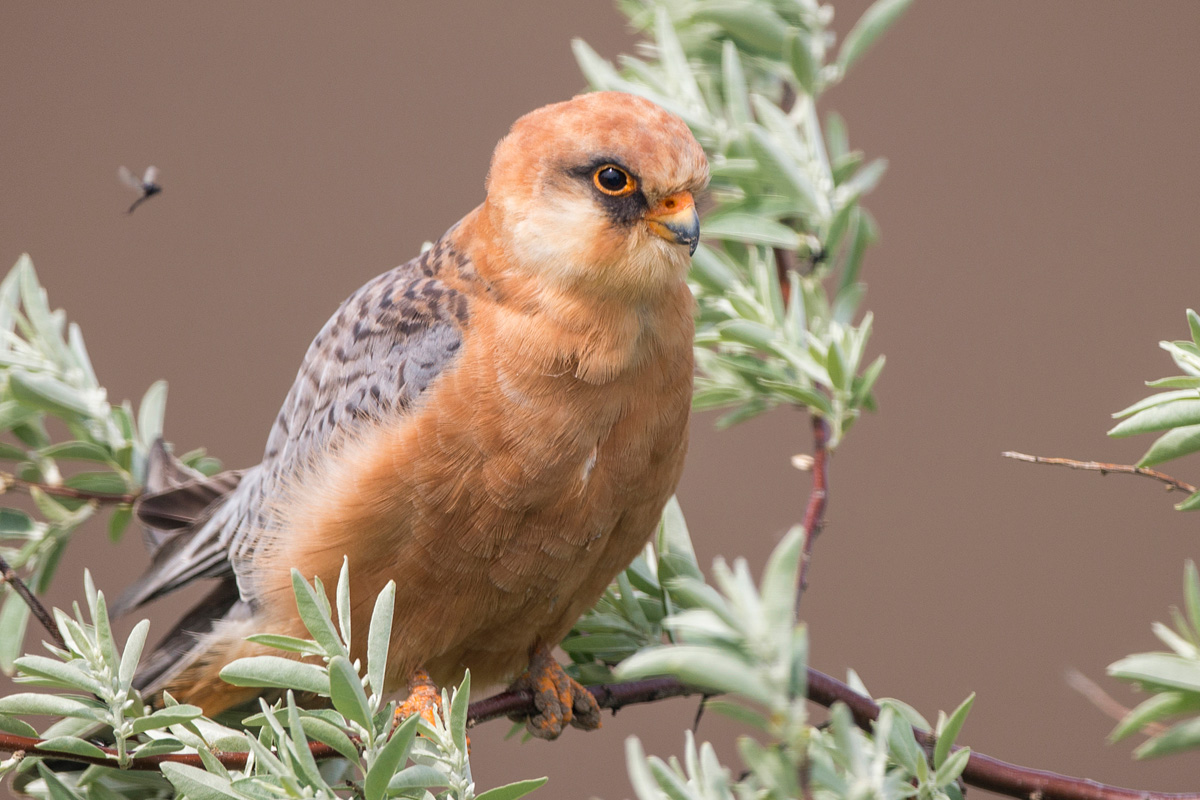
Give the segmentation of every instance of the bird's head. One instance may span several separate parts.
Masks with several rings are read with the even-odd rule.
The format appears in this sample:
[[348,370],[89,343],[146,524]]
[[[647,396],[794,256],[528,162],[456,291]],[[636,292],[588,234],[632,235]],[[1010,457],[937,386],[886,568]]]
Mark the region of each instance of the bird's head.
[[698,240],[699,224],[693,195],[707,184],[709,175],[706,154],[680,118],[641,97],[617,92],[597,92],[541,108],[521,117],[495,149],[487,181],[487,206],[511,267],[564,289],[635,297],[655,294],[681,281]]

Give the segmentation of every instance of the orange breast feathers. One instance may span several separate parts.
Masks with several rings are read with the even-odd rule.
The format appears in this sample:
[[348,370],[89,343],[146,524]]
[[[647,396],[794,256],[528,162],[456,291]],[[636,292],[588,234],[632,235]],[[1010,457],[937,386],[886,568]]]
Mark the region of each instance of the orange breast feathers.
[[685,452],[692,377],[690,293],[682,286],[641,309],[572,304],[566,297],[529,315],[485,295],[472,294],[461,359],[426,391],[418,407],[396,421],[381,421],[295,484],[281,512],[278,539],[264,548],[262,599],[266,618],[300,636],[287,571],[291,565],[334,586],[343,553],[349,557],[356,604],[353,625],[364,631],[375,596],[393,577],[397,582],[397,618],[389,681],[401,686],[413,670],[424,665],[438,683],[456,679],[469,667],[477,686],[513,677],[528,663],[530,649],[540,643],[556,644],[649,538],[663,505],[678,482]]

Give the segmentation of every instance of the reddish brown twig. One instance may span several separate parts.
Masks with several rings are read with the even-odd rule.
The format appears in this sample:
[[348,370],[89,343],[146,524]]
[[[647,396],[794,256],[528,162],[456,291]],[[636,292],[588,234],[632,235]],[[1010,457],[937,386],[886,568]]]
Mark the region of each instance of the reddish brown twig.
[[1197,492],[1197,487],[1159,471],[1134,465],[1118,464],[1062,458],[1043,457],[1010,451],[1002,453],[1004,457],[1026,462],[1062,466],[1074,469],[1098,472],[1102,475],[1112,473],[1140,475],[1163,483],[1169,491],[1178,490],[1190,493]]
[[[1162,793],[1127,789],[1015,765],[973,752],[962,778],[967,784],[1016,798],[1036,798],[1040,800],[1200,800],[1200,793]],[[615,710],[631,704],[651,702],[670,697],[704,693],[670,678],[656,678],[631,683],[587,687],[602,707]],[[869,731],[881,708],[873,701],[856,693],[845,684],[816,670],[808,669],[808,699],[827,707],[839,701],[847,705],[856,724]],[[505,692],[470,704],[467,724],[477,724],[509,715],[535,711],[532,695],[522,692]],[[41,750],[41,740],[0,733],[0,752],[23,751],[27,754],[93,764],[114,765],[112,760]],[[157,770],[163,762],[181,763],[203,768],[199,756],[187,754],[166,754],[132,759],[130,769]],[[216,753],[220,762],[230,770],[245,767],[246,753]],[[318,759],[337,757],[337,753],[326,745],[310,744],[311,753]],[[916,736],[923,745],[932,746],[934,739],[932,733],[917,731]],[[115,758],[115,751],[105,749]]]
[[35,489],[52,496],[102,504],[132,504],[139,496],[135,494],[115,494],[91,492],[69,487],[25,480],[7,473],[0,473],[0,495],[12,488],[28,491]]
[[60,649],[67,650],[67,646],[51,615],[6,560],[0,557],[0,584],[6,583],[12,586],[14,590],[22,599],[30,610]]
[[805,535],[802,551],[799,574],[800,596],[806,590],[807,586],[809,566],[812,558],[813,543],[821,531],[824,521],[824,514],[828,499],[828,455],[827,446],[829,435],[829,427],[825,420],[817,416],[812,416],[814,446],[811,469],[813,483],[803,521]]
[[[1101,687],[1077,669],[1066,670],[1065,678],[1068,685],[1082,696],[1101,712],[1114,720],[1121,721],[1130,713],[1130,709],[1118,702]],[[1164,732],[1168,727],[1160,723],[1151,722],[1141,727],[1141,732],[1147,735],[1156,735]]]

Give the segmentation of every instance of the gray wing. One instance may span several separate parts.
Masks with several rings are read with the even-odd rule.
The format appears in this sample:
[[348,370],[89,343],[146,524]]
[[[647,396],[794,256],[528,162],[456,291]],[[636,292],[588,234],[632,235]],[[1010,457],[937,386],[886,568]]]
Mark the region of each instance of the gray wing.
[[[374,419],[403,413],[457,356],[467,315],[466,297],[437,278],[444,268],[461,269],[465,262],[444,239],[420,257],[372,280],[348,298],[315,338],[270,432],[263,462],[233,478],[226,474],[148,494],[138,504],[137,516],[155,532],[146,534],[158,546],[148,572],[127,590],[116,606],[117,612],[129,610],[201,577],[236,577],[236,566],[253,556],[261,532],[269,523],[265,511],[291,478],[308,467],[317,456]],[[195,509],[207,491],[212,498],[198,513]]]

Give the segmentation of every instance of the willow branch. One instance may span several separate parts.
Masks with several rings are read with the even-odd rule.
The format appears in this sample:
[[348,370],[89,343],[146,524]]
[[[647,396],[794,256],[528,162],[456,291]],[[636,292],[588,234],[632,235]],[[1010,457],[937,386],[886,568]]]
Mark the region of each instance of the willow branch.
[[801,597],[807,586],[809,569],[814,541],[821,531],[824,523],[824,514],[828,499],[828,449],[829,427],[825,420],[813,415],[812,422],[814,445],[811,469],[813,482],[803,521],[803,526],[805,533],[799,571],[799,587]]
[[52,496],[89,502],[93,502],[103,505],[109,505],[132,504],[137,498],[138,494],[115,494],[91,492],[64,486],[32,481],[28,481],[7,473],[0,473],[0,495],[12,488],[28,491],[35,489]]
[[30,610],[61,650],[68,650],[67,646],[51,615],[6,560],[0,557],[0,584],[7,584],[12,586],[14,590],[22,599]]
[[[1164,793],[1122,788],[1008,763],[974,751],[961,778],[969,785],[1012,797],[1033,800],[1200,800],[1200,793]],[[672,678],[655,678],[630,683],[592,686],[587,688],[601,706],[615,711],[629,705],[652,702],[676,696],[704,694],[704,690],[688,686]],[[857,726],[869,731],[880,712],[880,707],[872,700],[855,692],[845,684],[816,670],[807,671],[807,696],[811,701],[827,707],[839,701],[847,706]],[[472,703],[468,710],[468,726],[511,715],[536,712],[532,693],[508,691]],[[0,733],[0,752],[23,752],[28,755],[110,766],[115,766],[116,751],[110,748],[102,748],[111,758],[90,757],[39,749],[42,740]],[[132,759],[130,770],[158,770],[165,761],[204,768],[199,756],[192,754],[166,754]],[[247,757],[246,753],[214,753],[226,769],[244,769]],[[311,743],[310,750],[318,760],[339,756],[327,745]],[[922,746],[931,747],[935,741],[934,735],[924,731],[914,731]]]
[[1004,457],[1026,462],[1067,467],[1073,469],[1098,472],[1102,475],[1111,473],[1141,475],[1163,483],[1169,491],[1178,490],[1190,493],[1197,492],[1197,487],[1159,471],[1134,465],[1118,464],[1062,458],[1043,457],[1010,451],[1002,453]]

